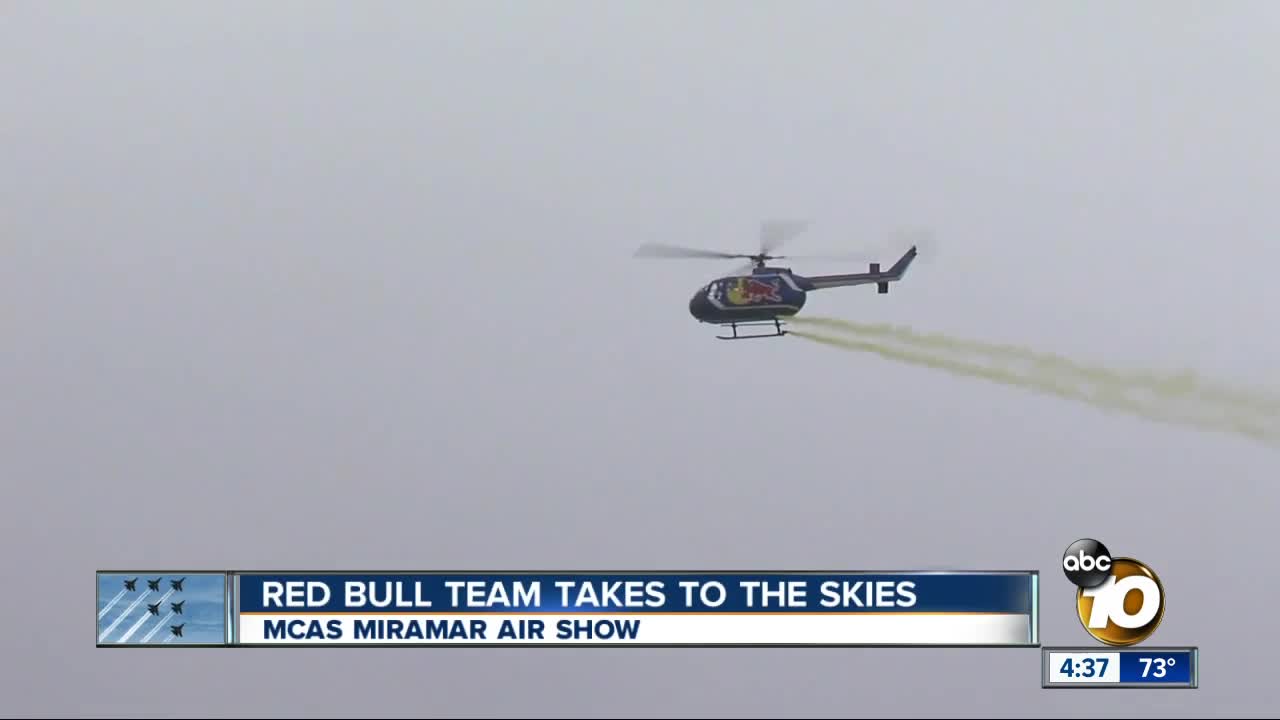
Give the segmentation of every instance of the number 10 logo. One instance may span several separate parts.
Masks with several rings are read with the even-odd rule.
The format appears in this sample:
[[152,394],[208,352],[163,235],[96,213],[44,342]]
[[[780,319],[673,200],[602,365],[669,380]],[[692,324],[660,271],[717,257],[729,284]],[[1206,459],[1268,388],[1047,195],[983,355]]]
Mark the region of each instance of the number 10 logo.
[[1161,621],[1165,606],[1163,587],[1155,573],[1143,563],[1129,558],[1113,558],[1112,573],[1105,581],[1095,587],[1079,588],[1077,592],[1077,608],[1080,619],[1086,630],[1097,640],[1112,646],[1129,646],[1143,641],[1153,633]]

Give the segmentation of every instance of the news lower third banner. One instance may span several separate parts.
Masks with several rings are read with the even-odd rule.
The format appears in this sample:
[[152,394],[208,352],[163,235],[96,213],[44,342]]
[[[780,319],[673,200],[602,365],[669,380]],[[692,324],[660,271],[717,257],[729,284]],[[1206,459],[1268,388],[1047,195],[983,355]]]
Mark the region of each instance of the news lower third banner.
[[1032,572],[503,572],[312,573],[308,572],[136,572],[98,573],[98,645],[331,646],[451,645],[586,646],[1038,646],[1038,573]]

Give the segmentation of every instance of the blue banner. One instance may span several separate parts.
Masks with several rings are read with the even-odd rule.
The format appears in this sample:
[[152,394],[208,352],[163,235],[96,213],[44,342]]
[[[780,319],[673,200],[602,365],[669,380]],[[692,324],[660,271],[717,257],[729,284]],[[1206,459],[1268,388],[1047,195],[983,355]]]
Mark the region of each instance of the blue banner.
[[250,573],[238,575],[238,608],[240,613],[403,613],[407,612],[530,613],[882,613],[984,613],[1033,614],[1036,602],[1036,573],[1000,572],[810,573],[806,572],[752,573],[486,573],[422,573],[370,574]]

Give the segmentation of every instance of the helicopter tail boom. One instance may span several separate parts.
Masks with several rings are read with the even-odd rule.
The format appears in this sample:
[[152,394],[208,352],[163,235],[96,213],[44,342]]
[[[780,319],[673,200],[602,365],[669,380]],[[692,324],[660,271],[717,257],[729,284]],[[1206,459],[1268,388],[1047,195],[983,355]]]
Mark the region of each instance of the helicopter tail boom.
[[850,274],[818,276],[805,278],[811,287],[805,289],[821,289],[868,284],[876,284],[878,294],[887,294],[889,287],[889,283],[901,280],[905,275],[909,267],[917,255],[917,249],[914,245],[896,262],[886,271],[881,271],[878,263],[870,264],[869,272]]

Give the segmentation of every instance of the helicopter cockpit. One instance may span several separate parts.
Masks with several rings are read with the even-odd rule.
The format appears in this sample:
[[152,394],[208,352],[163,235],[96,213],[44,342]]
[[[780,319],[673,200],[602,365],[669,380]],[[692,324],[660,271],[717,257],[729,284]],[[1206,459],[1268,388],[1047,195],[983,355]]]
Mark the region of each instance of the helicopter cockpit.
[[699,318],[707,313],[713,312],[715,306],[723,304],[726,291],[725,280],[714,280],[696,291],[690,301],[690,312]]

